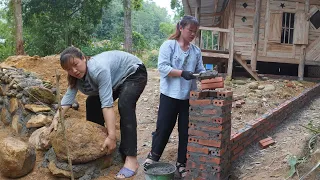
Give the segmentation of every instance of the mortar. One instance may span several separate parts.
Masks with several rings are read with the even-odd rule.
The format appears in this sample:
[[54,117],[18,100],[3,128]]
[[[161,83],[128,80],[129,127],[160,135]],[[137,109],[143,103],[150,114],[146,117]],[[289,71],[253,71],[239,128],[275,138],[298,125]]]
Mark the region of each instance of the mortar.
[[158,162],[149,165],[144,169],[145,175],[145,179],[148,180],[174,180],[174,175],[176,170],[176,166],[172,164],[168,163]]

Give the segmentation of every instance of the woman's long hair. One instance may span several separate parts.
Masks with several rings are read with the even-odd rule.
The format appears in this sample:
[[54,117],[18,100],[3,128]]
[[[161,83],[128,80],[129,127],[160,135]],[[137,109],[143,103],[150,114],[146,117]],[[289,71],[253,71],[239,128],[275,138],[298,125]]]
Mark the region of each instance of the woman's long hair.
[[[81,50],[75,47],[72,46],[67,48],[61,53],[60,58],[60,64],[63,69],[67,69],[72,63],[72,61],[74,58],[78,58],[82,60],[85,56],[84,55],[81,51]],[[68,81],[68,85],[71,87],[69,88],[74,88],[76,86],[77,78],[74,77],[68,74],[67,79]]]
[[180,29],[180,27],[184,28],[188,25],[194,25],[199,27],[200,25],[197,19],[196,18],[192,16],[187,15],[183,17],[182,20],[177,23],[176,28],[176,32],[169,37],[169,39],[173,39],[178,40],[181,34]]

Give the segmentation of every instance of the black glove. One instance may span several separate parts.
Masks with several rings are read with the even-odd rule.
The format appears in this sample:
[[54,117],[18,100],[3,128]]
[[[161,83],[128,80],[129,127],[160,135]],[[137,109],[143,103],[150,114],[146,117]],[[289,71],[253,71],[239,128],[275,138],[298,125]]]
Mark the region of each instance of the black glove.
[[196,78],[191,71],[182,71],[181,77],[182,77],[187,80],[195,79]]

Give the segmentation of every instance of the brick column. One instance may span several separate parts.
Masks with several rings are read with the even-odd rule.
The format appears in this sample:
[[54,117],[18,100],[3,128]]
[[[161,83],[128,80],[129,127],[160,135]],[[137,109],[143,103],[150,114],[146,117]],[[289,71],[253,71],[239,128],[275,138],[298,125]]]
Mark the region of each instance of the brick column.
[[200,90],[190,92],[189,129],[189,135],[187,151],[187,168],[188,174],[186,179],[195,180],[218,180],[227,179],[231,163],[229,146],[230,142],[231,126],[232,91]]

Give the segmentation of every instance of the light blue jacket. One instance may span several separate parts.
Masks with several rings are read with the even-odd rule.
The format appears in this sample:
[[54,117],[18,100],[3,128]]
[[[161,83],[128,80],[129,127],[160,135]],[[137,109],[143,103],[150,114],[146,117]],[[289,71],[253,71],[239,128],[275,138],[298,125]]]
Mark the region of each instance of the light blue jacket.
[[187,51],[182,50],[179,44],[176,40],[166,40],[161,46],[159,51],[158,64],[158,69],[160,73],[160,92],[165,95],[175,99],[184,100],[189,99],[189,94],[191,90],[195,90],[197,86],[196,85],[196,79],[188,81],[181,77],[173,77],[167,76],[173,68],[174,69],[190,71],[194,73],[206,72],[202,60],[201,51],[198,47],[193,44],[192,43]]

